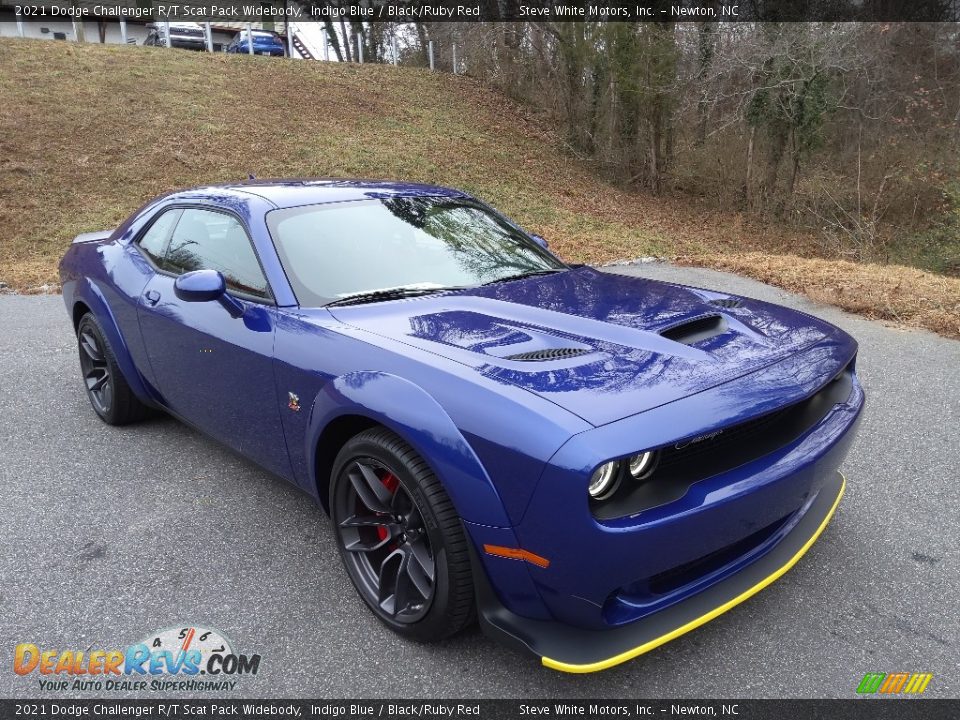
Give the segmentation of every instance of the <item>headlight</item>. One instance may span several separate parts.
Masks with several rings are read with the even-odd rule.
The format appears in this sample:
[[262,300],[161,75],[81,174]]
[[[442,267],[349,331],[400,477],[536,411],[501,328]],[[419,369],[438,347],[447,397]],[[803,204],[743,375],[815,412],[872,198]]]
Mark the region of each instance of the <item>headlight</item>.
[[601,466],[595,471],[591,477],[588,489],[589,494],[591,498],[599,500],[603,499],[611,495],[616,488],[619,482],[620,471],[620,465],[619,461],[611,461]]
[[652,472],[655,466],[655,461],[656,457],[653,451],[641,453],[633,456],[629,459],[629,470],[632,477],[637,480],[642,480],[649,476]]

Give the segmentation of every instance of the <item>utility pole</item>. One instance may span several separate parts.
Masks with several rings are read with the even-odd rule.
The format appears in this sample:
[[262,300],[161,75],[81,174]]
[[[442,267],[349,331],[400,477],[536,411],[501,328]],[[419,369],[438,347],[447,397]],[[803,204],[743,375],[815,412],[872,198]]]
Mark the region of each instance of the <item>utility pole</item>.
[[285,26],[287,38],[287,51],[288,57],[293,58],[293,30],[289,19],[288,10],[288,0],[284,0],[284,8]]

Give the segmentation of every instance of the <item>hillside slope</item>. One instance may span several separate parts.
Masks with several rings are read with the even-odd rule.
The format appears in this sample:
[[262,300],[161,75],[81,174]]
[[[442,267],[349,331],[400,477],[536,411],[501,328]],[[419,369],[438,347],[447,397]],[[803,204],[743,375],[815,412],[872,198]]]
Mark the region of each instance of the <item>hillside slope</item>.
[[807,236],[777,228],[749,226],[738,216],[701,211],[682,201],[631,194],[608,186],[563,151],[562,143],[541,117],[467,78],[388,66],[285,61],[257,57],[214,55],[138,47],[84,45],[0,38],[0,280],[21,291],[56,282],[56,263],[70,239],[78,232],[113,227],[146,199],[178,187],[237,180],[247,177],[346,176],[407,179],[456,186],[475,193],[551,241],[552,248],[569,261],[598,263],[647,255],[735,270],[873,316],[960,337],[960,282],[907,268],[844,264],[816,259],[816,244]]

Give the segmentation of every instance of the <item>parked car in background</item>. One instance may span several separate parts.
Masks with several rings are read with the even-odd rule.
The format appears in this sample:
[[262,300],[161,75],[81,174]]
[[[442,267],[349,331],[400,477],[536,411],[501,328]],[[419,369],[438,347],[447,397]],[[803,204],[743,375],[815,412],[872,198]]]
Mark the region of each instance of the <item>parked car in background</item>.
[[147,26],[151,29],[143,45],[151,46],[170,47],[202,51],[206,49],[206,39],[203,27],[197,23],[189,22],[170,22],[169,27],[169,39],[167,35],[167,23],[157,23]]
[[[276,32],[261,30],[252,30],[253,54],[283,57],[287,54],[283,39]],[[241,31],[225,50],[230,53],[250,53],[247,31]]]

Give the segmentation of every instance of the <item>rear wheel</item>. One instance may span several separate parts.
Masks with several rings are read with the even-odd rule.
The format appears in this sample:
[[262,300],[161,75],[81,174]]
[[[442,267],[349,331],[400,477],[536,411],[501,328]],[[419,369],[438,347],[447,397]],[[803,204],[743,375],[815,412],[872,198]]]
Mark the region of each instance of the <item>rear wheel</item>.
[[87,313],[80,320],[77,331],[81,371],[88,398],[94,410],[103,421],[112,425],[123,425],[143,419],[148,415],[149,409],[136,397],[123,376],[116,362],[115,356],[107,341],[96,319],[91,313]]
[[466,539],[459,517],[436,476],[410,446],[389,430],[377,427],[357,435],[345,444],[334,463],[330,500],[331,516],[341,557],[357,591],[381,621],[400,634],[421,641],[435,641],[456,633],[473,620],[474,592]]

